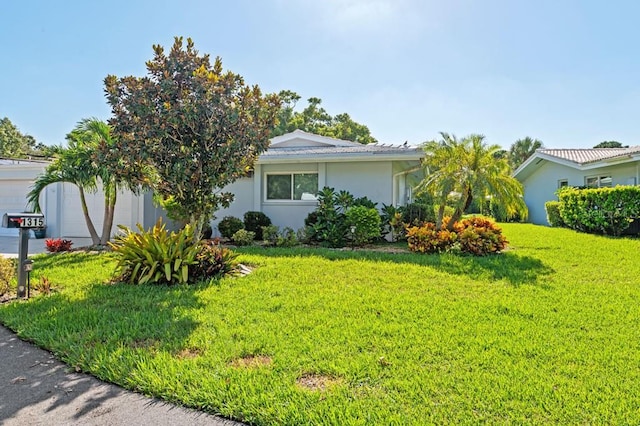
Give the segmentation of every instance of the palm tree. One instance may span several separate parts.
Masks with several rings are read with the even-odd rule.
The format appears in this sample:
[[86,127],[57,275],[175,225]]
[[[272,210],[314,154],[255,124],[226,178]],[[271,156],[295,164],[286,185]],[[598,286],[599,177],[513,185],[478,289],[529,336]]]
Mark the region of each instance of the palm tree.
[[[88,230],[94,245],[105,245],[110,238],[113,222],[118,190],[125,187],[135,192],[140,188],[139,184],[143,179],[139,168],[133,167],[124,159],[118,158],[116,140],[112,137],[109,125],[99,120],[94,118],[81,120],[73,131],[67,135],[68,147],[61,150],[57,157],[37,179],[28,195],[28,201],[34,211],[40,211],[39,198],[40,193],[50,184],[61,182],[67,182],[76,185],[79,190],[81,205]],[[104,217],[101,235],[99,236],[90,215],[86,201],[86,192],[95,192],[101,184],[104,197]]]
[[544,144],[539,140],[527,136],[514,142],[511,146],[509,152],[509,158],[511,166],[514,171],[531,156],[534,154],[537,149],[544,148]]
[[[439,230],[444,226],[451,231],[454,224],[470,206],[474,198],[492,197],[493,201],[502,204],[510,216],[517,214],[526,219],[527,209],[523,199],[523,189],[521,184],[510,175],[510,168],[507,160],[503,158],[496,158],[495,153],[502,148],[497,145],[487,145],[484,141],[484,136],[475,134],[459,140],[454,136],[441,132],[442,140],[425,143],[423,147],[426,155],[423,164],[425,168],[425,178],[418,186],[418,191],[428,191],[440,206],[436,225]],[[460,195],[454,203],[454,213],[447,223],[443,224],[444,209],[452,194]]]

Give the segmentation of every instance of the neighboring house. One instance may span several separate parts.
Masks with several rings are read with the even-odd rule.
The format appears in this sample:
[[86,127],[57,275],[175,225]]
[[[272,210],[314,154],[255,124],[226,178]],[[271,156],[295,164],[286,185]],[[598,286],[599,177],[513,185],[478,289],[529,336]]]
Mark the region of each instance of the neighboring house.
[[[79,191],[75,185],[67,183],[56,183],[48,186],[41,195],[41,206],[47,226],[46,237],[89,237],[89,235],[79,199]],[[42,174],[48,165],[47,161],[0,159],[0,218],[6,213],[24,212],[27,208],[27,195],[38,175]],[[154,224],[159,214],[158,209],[154,207],[151,198],[151,193],[137,196],[128,191],[119,192],[115,211],[113,233],[118,231],[117,224],[122,224],[134,228],[137,223],[142,223],[146,228]],[[96,193],[86,193],[86,199],[90,214],[97,230],[101,233],[104,210],[104,198],[102,193],[99,189]],[[0,228],[0,236],[18,236],[18,229]]]
[[251,173],[223,189],[236,195],[230,208],[217,211],[215,224],[226,215],[242,218],[246,211],[262,211],[279,227],[290,227],[296,230],[304,226],[304,218],[317,207],[316,193],[325,186],[348,191],[356,197],[366,196],[381,207],[383,203],[389,205],[404,205],[411,201],[412,189],[422,178],[421,159],[424,155],[422,150],[413,146],[395,146],[375,144],[365,145],[354,142],[330,138],[297,130],[291,133],[273,138],[269,149],[260,156]]
[[560,149],[539,149],[514,172],[514,177],[523,184],[525,201],[529,209],[529,221],[538,224],[547,224],[546,213],[544,206],[545,202],[552,200],[557,200],[556,191],[563,186],[611,187],[618,185],[636,185],[640,183],[640,146],[625,148]]

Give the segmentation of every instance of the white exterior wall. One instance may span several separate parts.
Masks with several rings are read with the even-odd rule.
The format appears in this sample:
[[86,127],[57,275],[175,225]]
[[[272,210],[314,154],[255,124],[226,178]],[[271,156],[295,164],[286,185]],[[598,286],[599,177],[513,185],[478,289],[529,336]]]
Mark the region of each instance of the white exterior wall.
[[586,170],[580,170],[561,164],[546,161],[523,182],[524,190],[524,198],[529,210],[529,221],[536,224],[548,225],[544,204],[548,201],[557,200],[556,192],[559,186],[559,180],[567,180],[569,186],[584,186],[587,177],[612,175],[613,185],[626,185],[640,182],[638,165],[634,163],[602,167]]
[[289,163],[256,165],[254,177],[240,180],[223,189],[235,194],[235,200],[229,208],[217,211],[214,223],[214,235],[220,235],[215,226],[224,216],[234,216],[242,220],[246,211],[262,211],[271,219],[273,224],[281,228],[289,227],[295,230],[304,227],[304,220],[308,214],[316,209],[317,201],[287,200],[266,200],[266,176],[271,173],[318,173],[318,189],[328,186],[337,190],[347,190],[356,197],[365,196],[378,203],[379,208],[382,204],[403,203],[408,193],[404,175],[400,175],[394,180],[394,163],[390,161],[363,162],[303,163]]

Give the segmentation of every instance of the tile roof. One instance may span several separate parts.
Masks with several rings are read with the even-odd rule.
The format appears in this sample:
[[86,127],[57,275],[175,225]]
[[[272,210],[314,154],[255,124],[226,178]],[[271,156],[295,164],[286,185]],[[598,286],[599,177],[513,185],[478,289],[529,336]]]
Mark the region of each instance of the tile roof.
[[539,153],[555,157],[580,164],[585,164],[592,163],[604,160],[613,159],[620,157],[622,158],[626,156],[640,154],[640,146],[633,146],[628,148],[602,148],[580,149],[540,149],[536,151]]

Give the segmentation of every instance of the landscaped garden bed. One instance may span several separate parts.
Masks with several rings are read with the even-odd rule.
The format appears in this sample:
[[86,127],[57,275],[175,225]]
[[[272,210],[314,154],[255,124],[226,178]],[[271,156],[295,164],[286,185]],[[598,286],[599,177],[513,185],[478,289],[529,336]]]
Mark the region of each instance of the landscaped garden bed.
[[49,349],[73,367],[137,391],[254,424],[533,423],[638,423],[640,419],[636,398],[640,391],[640,328],[639,240],[581,234],[570,230],[519,224],[501,224],[511,249],[497,255],[478,257],[447,253],[430,255],[381,251],[251,247],[238,249],[240,262],[253,266],[251,275],[225,278],[211,284],[166,286],[109,284],[116,262],[114,253],[72,253],[37,257],[32,279],[48,278],[52,294],[0,305],[0,321],[30,340]]

